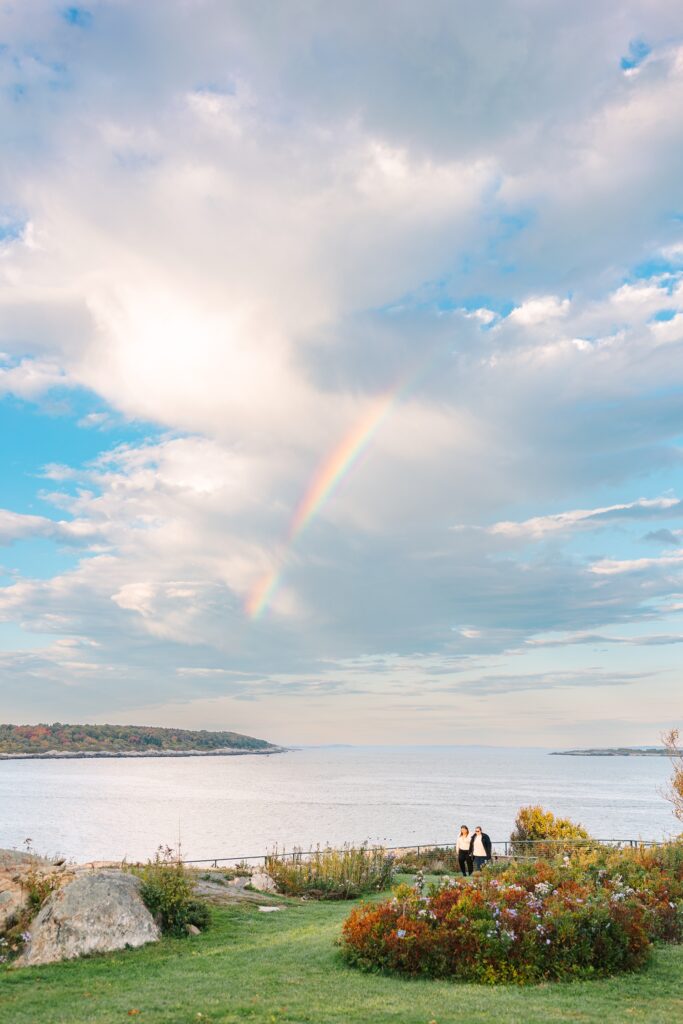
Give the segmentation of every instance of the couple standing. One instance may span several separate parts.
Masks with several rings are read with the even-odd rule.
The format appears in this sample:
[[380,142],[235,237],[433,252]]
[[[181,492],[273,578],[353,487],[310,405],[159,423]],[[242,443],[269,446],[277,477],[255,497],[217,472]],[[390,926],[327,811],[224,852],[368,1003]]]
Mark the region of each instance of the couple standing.
[[480,825],[475,828],[474,833],[470,833],[467,826],[462,824],[456,845],[459,866],[463,876],[471,875],[474,870],[479,871],[487,861],[492,860],[492,845],[489,835],[483,832]]

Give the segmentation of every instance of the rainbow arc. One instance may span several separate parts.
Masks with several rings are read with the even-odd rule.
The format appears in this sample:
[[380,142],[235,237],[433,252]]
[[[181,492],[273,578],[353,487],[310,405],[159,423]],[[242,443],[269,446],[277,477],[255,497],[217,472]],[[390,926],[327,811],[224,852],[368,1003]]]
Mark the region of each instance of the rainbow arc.
[[417,371],[402,377],[396,385],[373,402],[362,414],[347,433],[318,466],[295,511],[286,535],[281,555],[273,569],[259,580],[248,595],[245,604],[245,611],[250,619],[257,620],[269,606],[279,587],[293,547],[311,522],[333,495],[339,485],[369,446],[379,428],[399,401],[423,374],[426,367],[433,361],[433,357],[427,361],[423,361]]

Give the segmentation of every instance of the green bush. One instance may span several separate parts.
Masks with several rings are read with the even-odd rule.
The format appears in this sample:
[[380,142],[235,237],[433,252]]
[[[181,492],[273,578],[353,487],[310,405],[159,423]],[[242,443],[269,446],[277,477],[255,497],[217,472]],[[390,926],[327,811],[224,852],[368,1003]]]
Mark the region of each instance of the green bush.
[[390,886],[394,873],[394,859],[382,848],[376,847],[370,848],[365,844],[358,847],[347,845],[341,850],[317,848],[307,852],[296,850],[293,854],[279,855],[275,852],[266,858],[265,870],[272,878],[281,892],[288,895],[322,899],[351,899],[371,891],[382,891]]
[[589,833],[580,825],[567,818],[561,818],[537,805],[520,808],[510,838],[513,854],[517,856],[554,856],[563,851],[575,849],[582,840],[592,841]]
[[194,897],[192,880],[182,862],[174,857],[172,849],[160,847],[153,861],[141,868],[135,870],[141,880],[141,895],[145,904],[165,934],[177,936],[187,935],[189,925],[193,925],[201,930],[207,927],[210,922],[210,912],[208,906]]
[[26,891],[29,905],[30,915],[34,916],[41,908],[56,887],[57,881],[54,876],[42,873],[35,866],[31,866],[27,872],[21,879],[22,888]]

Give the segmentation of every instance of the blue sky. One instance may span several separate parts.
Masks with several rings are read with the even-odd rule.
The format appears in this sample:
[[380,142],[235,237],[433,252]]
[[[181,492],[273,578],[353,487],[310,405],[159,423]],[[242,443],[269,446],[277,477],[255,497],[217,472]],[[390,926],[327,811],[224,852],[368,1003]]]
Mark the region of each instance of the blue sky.
[[[142,722],[232,728],[286,742],[650,743],[680,719],[683,589],[683,134],[683,30],[678,3],[597,2],[587,11],[498,2],[475,9],[443,0],[397,6],[388,27],[385,4],[265,3],[99,0],[82,6],[27,0],[0,10],[0,669],[3,719]],[[342,441],[356,433],[382,395],[412,374],[360,458],[340,477],[301,537],[287,544],[295,509]],[[261,616],[248,615],[250,594],[273,572],[281,582]]]

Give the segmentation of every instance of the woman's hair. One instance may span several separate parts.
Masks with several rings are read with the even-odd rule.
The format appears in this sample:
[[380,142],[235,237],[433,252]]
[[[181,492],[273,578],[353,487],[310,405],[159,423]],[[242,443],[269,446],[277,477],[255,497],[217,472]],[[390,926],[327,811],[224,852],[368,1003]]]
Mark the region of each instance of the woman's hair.
[[461,834],[463,830],[464,829],[469,835],[469,830],[468,826],[464,825],[461,825],[460,828]]
[[475,827],[475,832],[476,830],[483,831],[482,827],[479,825]]

